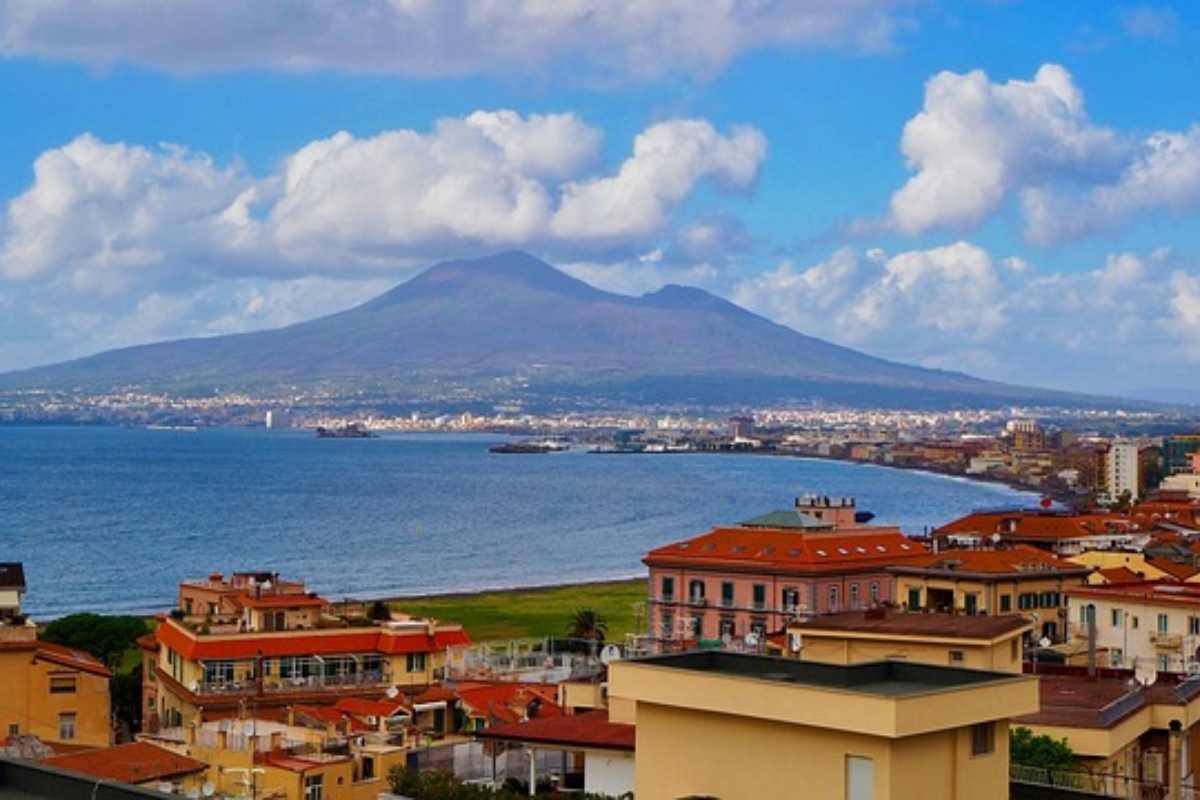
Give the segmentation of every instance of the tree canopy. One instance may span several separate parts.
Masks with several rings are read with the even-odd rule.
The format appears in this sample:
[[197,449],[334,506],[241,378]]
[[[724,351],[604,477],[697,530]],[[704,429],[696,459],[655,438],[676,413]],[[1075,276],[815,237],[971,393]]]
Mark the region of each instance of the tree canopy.
[[573,613],[567,628],[567,634],[569,638],[590,640],[601,643],[605,640],[608,630],[608,624],[604,617],[594,609],[588,608],[580,608]]
[[149,632],[149,628],[142,618],[131,616],[111,616],[88,613],[78,613],[57,619],[45,626],[40,635],[41,640],[86,651],[107,665],[115,669],[126,651],[134,646],[137,638]]
[[1058,740],[1046,735],[1034,735],[1029,728],[1017,726],[1010,731],[1010,761],[1019,765],[1061,770],[1069,769],[1074,765],[1075,755],[1065,739]]

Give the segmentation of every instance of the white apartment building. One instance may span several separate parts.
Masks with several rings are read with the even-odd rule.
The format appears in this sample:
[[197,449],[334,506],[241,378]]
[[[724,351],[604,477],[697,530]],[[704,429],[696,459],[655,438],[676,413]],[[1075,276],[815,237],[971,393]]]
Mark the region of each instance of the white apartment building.
[[1163,582],[1141,582],[1090,586],[1067,590],[1068,635],[1073,642],[1086,642],[1088,635],[1088,619],[1094,619],[1099,666],[1129,668],[1152,667],[1161,672],[1200,674],[1200,585]]
[[1115,441],[1111,444],[1105,459],[1105,482],[1107,499],[1111,502],[1117,500],[1127,491],[1132,499],[1138,498],[1140,494],[1139,471],[1139,449],[1137,444],[1131,442]]

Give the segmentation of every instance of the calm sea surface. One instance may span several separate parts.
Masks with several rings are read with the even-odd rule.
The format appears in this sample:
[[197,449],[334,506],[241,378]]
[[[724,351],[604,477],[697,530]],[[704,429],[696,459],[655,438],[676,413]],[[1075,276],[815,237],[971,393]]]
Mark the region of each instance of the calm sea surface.
[[876,512],[878,519],[916,533],[980,506],[1031,502],[1031,497],[1002,487],[906,471],[804,459],[726,455],[605,456],[577,452],[533,456],[488,454],[490,436],[390,436],[369,440],[319,440],[309,432],[217,429],[191,433],[112,428],[0,428],[0,561],[24,561],[29,588],[25,610],[40,619],[83,609],[106,612],[162,610],[172,605],[177,581],[215,571],[266,569],[308,579],[311,587],[335,597],[417,593],[579,581],[639,574],[641,554],[653,546],[790,504],[796,493],[856,495],[860,508]]

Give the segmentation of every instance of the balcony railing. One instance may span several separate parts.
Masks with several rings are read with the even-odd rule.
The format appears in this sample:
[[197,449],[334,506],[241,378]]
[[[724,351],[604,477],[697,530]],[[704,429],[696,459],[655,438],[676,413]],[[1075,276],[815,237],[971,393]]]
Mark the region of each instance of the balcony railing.
[[[389,676],[383,672],[361,672],[341,675],[319,675],[284,677],[267,676],[262,680],[262,691],[266,694],[283,694],[293,692],[308,692],[329,689],[387,686],[391,683]],[[236,681],[222,681],[202,682],[195,689],[195,693],[209,695],[224,695],[250,693],[257,691],[258,681],[251,679]]]
[[704,597],[700,596],[690,596],[687,601],[689,605],[700,607],[704,607],[707,605],[707,601]]
[[1151,634],[1150,638],[1155,647],[1169,649],[1177,649],[1181,647],[1183,638],[1181,634],[1173,634],[1157,632]]

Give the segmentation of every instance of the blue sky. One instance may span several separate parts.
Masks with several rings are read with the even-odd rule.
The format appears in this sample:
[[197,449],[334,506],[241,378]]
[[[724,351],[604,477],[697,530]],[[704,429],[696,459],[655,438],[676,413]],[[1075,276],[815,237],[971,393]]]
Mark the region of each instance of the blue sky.
[[440,259],[522,246],[605,288],[636,293],[670,282],[698,284],[808,333],[894,359],[963,370],[990,378],[1109,393],[1200,385],[1190,376],[1200,364],[1200,97],[1193,85],[1200,20],[1192,5],[972,2],[738,2],[637,4],[580,0],[506,10],[468,0],[430,5],[364,0],[334,14],[319,0],[300,1],[286,16],[269,4],[179,2],[168,14],[147,0],[66,3],[12,0],[0,9],[0,89],[5,151],[0,174],[0,370],[21,368],[137,342],[272,327],[352,305]]

